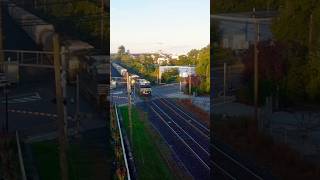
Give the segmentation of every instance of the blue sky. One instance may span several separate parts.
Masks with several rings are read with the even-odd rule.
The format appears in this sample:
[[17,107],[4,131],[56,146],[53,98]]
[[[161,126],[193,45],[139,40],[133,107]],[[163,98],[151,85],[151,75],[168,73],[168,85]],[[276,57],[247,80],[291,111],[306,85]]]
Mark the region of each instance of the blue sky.
[[194,48],[198,49],[204,47],[210,43],[210,0],[110,0],[110,17],[111,53],[116,52],[119,46],[123,45],[133,53],[156,52],[154,51],[162,50],[169,53],[185,53]]

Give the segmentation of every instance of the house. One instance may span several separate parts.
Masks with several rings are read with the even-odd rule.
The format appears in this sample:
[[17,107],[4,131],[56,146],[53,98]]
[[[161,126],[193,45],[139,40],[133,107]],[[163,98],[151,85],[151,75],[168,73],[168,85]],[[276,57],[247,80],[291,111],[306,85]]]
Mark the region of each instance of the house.
[[233,50],[243,50],[248,49],[249,45],[253,44],[255,41],[257,33],[257,28],[260,36],[260,41],[268,40],[272,39],[272,35],[271,28],[272,19],[277,16],[277,12],[271,11],[260,11],[254,13],[257,18],[253,18],[253,12],[241,13],[232,13],[211,15],[211,19],[218,27],[220,35],[220,40],[219,45],[224,48],[229,48]]
[[160,75],[159,75],[161,79],[161,74],[170,69],[176,69],[174,68],[178,69],[179,73],[179,77],[183,77],[184,78],[189,76],[190,75],[194,75],[196,74],[195,69],[195,67],[193,66],[159,66]]

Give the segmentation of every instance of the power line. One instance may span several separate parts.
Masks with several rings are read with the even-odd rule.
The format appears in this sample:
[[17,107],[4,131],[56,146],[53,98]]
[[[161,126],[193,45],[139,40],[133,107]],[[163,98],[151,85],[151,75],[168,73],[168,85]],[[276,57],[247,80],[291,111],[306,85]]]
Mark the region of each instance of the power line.
[[[71,16],[65,16],[53,17],[49,20],[57,22],[58,21],[64,22],[62,21],[70,21],[75,20],[78,22],[84,22],[88,21],[89,22],[96,21],[100,21],[101,15],[101,14],[96,13],[98,14],[79,15]],[[52,23],[47,23],[47,22],[31,13],[29,14],[31,14],[35,17],[33,18],[29,18],[25,19],[19,18],[15,18],[11,16],[14,20],[18,22],[19,25],[25,26],[44,25],[49,25]],[[102,17],[105,18],[109,17],[106,15]]]
[[[17,22],[18,25],[25,26],[30,26],[45,25],[54,25],[51,23],[43,22],[33,21],[33,22],[31,21],[29,22]],[[80,23],[85,23],[100,21],[100,19],[93,19],[89,18],[85,18],[83,19],[77,19],[77,22]],[[66,21],[66,19],[62,20],[62,19],[58,20],[55,20],[55,22],[62,22]]]
[[[86,0],[74,0],[72,1],[73,0],[69,1],[56,2],[42,3],[38,3],[40,4],[36,3],[37,8],[38,7],[43,7],[41,6],[45,7],[57,5],[66,5],[66,3],[73,4],[71,3],[86,2],[90,2],[95,4],[98,5],[98,1]],[[0,0],[6,4],[10,5],[11,6],[27,6],[27,5],[31,6],[35,5],[35,3],[26,2],[19,3],[15,2],[6,1]]]

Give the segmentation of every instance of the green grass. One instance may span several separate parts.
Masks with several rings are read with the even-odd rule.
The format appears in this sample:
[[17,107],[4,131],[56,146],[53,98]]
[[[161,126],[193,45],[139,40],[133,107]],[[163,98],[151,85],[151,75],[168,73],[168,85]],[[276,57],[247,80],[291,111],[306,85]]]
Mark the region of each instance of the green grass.
[[[174,179],[172,173],[171,175],[170,170],[165,161],[160,155],[159,149],[157,149],[150,134],[148,132],[144,123],[140,118],[138,110],[134,107],[132,110],[133,134],[133,149],[134,159],[137,169],[138,175],[138,179],[141,180],[164,179]],[[125,127],[128,136],[129,138],[129,131],[128,124],[129,126],[128,117],[128,107],[120,107],[119,109],[124,121]]]
[[[9,137],[5,136],[1,136],[0,139],[0,177],[7,176],[7,178],[12,179],[21,179],[21,171],[19,163],[18,152],[18,151],[15,138],[10,136]],[[1,158],[2,155],[5,158]]]
[[[58,145],[56,141],[48,141],[42,142],[32,144],[32,148],[34,153],[34,156],[40,179],[51,180],[56,180],[61,179],[60,173],[59,158]],[[69,179],[72,180],[86,179],[90,179],[92,172],[92,167],[87,163],[89,159],[88,154],[89,154],[80,149],[80,146],[75,144],[71,144],[68,155],[69,167]]]
[[32,146],[33,151],[36,164],[40,178],[40,179],[44,179],[51,180],[61,179],[59,167],[59,159],[57,145],[55,142],[51,141],[50,142],[46,142],[34,143]]

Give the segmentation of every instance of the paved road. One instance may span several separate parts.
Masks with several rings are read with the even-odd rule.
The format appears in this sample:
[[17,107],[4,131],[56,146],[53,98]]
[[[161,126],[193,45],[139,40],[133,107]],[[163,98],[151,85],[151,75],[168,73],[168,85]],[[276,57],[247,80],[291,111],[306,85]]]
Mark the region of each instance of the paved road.
[[[52,75],[52,74],[44,75],[47,73],[38,72],[35,76],[44,77],[42,81],[34,80],[36,78],[32,78],[32,75],[22,71],[21,74],[27,77],[22,80],[17,87],[12,87],[8,95],[9,123],[9,130],[12,131],[18,130],[27,132],[30,135],[35,135],[41,133],[45,133],[56,129],[56,105],[52,101],[55,97],[54,86],[53,81],[48,81]],[[91,123],[96,123],[104,121],[103,117],[97,112],[92,104],[84,97],[80,96],[80,110],[82,117],[83,126],[87,126]],[[75,97],[75,86],[68,86],[68,91],[67,106],[70,124],[75,113],[76,105],[74,101]],[[0,117],[4,117],[4,98],[1,92],[1,102],[0,104],[1,108]],[[89,119],[93,120],[90,123]]]

